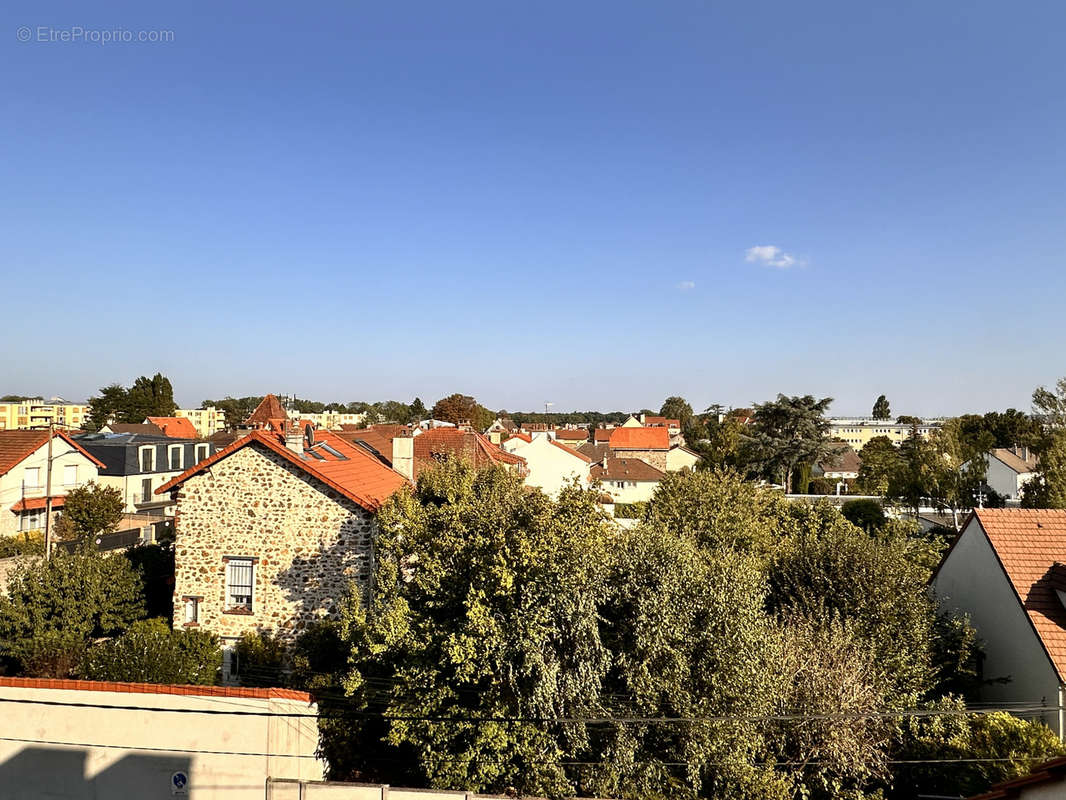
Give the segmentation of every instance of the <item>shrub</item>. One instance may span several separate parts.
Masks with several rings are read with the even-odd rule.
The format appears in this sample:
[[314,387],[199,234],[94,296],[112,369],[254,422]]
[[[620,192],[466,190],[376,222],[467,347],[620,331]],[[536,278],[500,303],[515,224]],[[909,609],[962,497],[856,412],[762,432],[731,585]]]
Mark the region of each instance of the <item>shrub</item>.
[[175,631],[160,619],[149,619],[134,623],[127,631],[117,638],[92,646],[85,656],[80,671],[83,677],[94,680],[123,681],[168,684],[212,685],[218,683],[222,662],[222,654],[217,637],[212,634],[194,629]]
[[28,555],[42,555],[44,551],[43,533],[38,530],[19,532],[13,536],[0,537],[0,558]]
[[237,673],[242,686],[257,687],[278,687],[287,685],[289,669],[289,655],[284,643],[267,631],[245,633],[236,645]]
[[643,519],[647,513],[648,505],[647,501],[640,501],[629,503],[616,503],[614,506],[614,516],[617,518],[634,519]]
[[169,622],[173,617],[174,561],[173,545],[169,544],[139,545],[130,548],[123,554],[133,567],[140,572],[144,583],[146,611],[146,617],[162,617]]
[[884,525],[886,518],[880,504],[876,500],[864,499],[845,501],[841,507],[841,514],[854,525],[868,532],[872,532],[879,529]]

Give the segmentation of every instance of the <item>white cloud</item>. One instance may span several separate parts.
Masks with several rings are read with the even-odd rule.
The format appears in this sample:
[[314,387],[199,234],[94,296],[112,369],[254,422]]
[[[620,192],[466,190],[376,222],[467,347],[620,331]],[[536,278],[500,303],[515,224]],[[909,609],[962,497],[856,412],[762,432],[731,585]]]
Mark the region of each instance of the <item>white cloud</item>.
[[686,291],[694,289],[696,285],[694,281],[683,281],[677,284],[677,288],[682,291]]
[[751,247],[745,251],[745,261],[753,263],[759,263],[781,269],[786,269],[796,266],[804,266],[806,261],[784,251],[779,247],[771,245]]

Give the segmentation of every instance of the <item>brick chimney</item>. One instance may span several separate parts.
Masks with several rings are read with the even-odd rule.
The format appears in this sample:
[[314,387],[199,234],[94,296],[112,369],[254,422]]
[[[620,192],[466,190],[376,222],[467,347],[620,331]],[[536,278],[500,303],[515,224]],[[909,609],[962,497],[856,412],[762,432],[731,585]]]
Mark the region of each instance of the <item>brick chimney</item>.
[[410,480],[414,480],[414,459],[413,450],[414,438],[408,435],[395,437],[392,441],[392,465],[394,470]]

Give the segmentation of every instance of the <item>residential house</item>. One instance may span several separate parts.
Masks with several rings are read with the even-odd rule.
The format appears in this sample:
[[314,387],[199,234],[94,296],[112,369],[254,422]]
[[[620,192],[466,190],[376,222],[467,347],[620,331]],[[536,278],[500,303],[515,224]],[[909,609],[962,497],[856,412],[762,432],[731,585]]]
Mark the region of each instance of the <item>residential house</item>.
[[314,620],[336,616],[349,585],[366,588],[371,572],[371,541],[375,524],[374,513],[386,499],[409,481],[372,454],[331,432],[288,424],[281,431],[255,430],[177,476],[156,491],[173,496],[177,504],[174,589],[175,627],[201,627],[219,635],[228,648],[245,632],[268,629],[289,642]]
[[852,447],[843,443],[834,443],[830,452],[824,458],[812,465],[811,476],[829,480],[842,481],[857,480],[862,463],[861,459]]
[[0,430],[21,430],[45,428],[51,423],[67,431],[81,429],[88,416],[89,408],[87,404],[71,403],[59,397],[54,397],[46,401],[43,397],[38,397],[0,403]]
[[587,428],[561,428],[555,430],[555,439],[571,447],[577,447],[584,443],[589,441],[589,432]]
[[[0,430],[0,536],[12,535],[21,531],[43,530],[45,526],[49,457],[49,432],[45,430]],[[98,471],[105,465],[65,432],[59,430],[51,439],[51,496],[53,513],[62,510],[67,492],[98,478]]]
[[527,472],[525,478],[526,485],[539,488],[547,494],[556,497],[563,487],[576,481],[583,488],[588,486],[592,461],[589,457],[570,448],[556,440],[545,437],[537,437],[528,442],[518,437],[512,437],[503,444],[503,450],[525,459]]
[[987,486],[1000,495],[1010,501],[1020,501],[1023,487],[1036,476],[1038,465],[1035,455],[1027,448],[996,448],[988,454],[988,463],[984,481]]
[[664,427],[620,427],[613,430],[608,443],[613,455],[619,458],[636,458],[644,461],[659,470],[664,472],[668,469],[667,456],[671,446],[668,429]]
[[671,472],[680,471],[684,469],[694,470],[701,459],[698,453],[682,445],[676,444],[672,444],[667,452],[666,461],[666,471]]
[[967,614],[984,644],[982,701],[991,704],[1048,707],[1048,712],[1035,714],[1061,737],[1066,733],[1066,593],[1066,510],[978,509],[972,513],[933,576],[931,584],[942,609]]
[[610,437],[617,428],[596,428],[593,432],[593,443],[598,444],[606,444],[610,441]]
[[664,427],[668,429],[671,437],[680,435],[682,430],[680,420],[661,416],[656,416],[641,414],[640,419],[641,424],[645,427]]
[[590,471],[591,480],[600,480],[604,491],[617,503],[645,502],[651,499],[660,482],[665,476],[664,472],[638,458],[607,457],[602,464],[593,465]]
[[[396,461],[406,456],[409,442],[411,450],[411,474],[407,476],[414,480],[426,469],[430,469],[448,456],[461,459],[478,469],[492,465],[501,465],[524,476],[526,472],[526,463],[523,458],[498,447],[483,435],[473,430],[460,428],[433,428],[410,439],[398,437],[393,440],[393,454]],[[406,469],[406,459],[401,473]]]
[[124,497],[124,512],[163,516],[173,515],[175,507],[168,496],[155,494],[158,488],[197,463],[211,456],[218,449],[212,442],[193,439],[176,439],[159,434],[98,432],[77,437],[78,443],[103,464],[99,471],[99,484],[119,489]]
[[144,422],[152,424],[159,428],[163,436],[170,438],[187,439],[196,439],[201,438],[191,420],[179,417],[154,417],[150,416]]

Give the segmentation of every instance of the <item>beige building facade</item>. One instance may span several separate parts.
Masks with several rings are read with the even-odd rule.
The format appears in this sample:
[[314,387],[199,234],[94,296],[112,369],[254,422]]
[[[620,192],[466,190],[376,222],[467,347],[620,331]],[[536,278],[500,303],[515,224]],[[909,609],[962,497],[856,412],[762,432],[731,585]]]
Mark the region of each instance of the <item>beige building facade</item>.
[[0,403],[0,430],[22,430],[47,427],[50,423],[66,430],[76,430],[82,428],[88,416],[89,408],[87,404],[70,403],[60,398],[52,398],[48,400],[41,398],[33,398],[20,401]]
[[181,418],[189,419],[200,437],[207,438],[216,433],[226,429],[224,412],[212,406],[203,408],[195,409],[175,409],[174,416]]
[[[911,436],[913,426],[908,424],[898,424],[890,420],[876,420],[869,418],[830,418],[830,438],[845,442],[857,452],[872,439],[878,437],[886,437],[897,446]],[[917,434],[927,439],[932,432],[940,426],[940,420],[923,420],[917,427]]]

